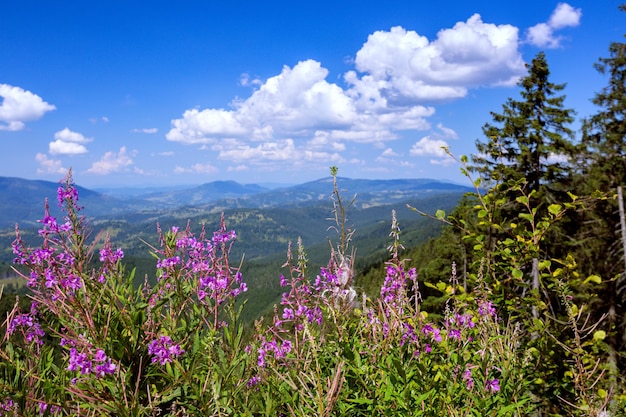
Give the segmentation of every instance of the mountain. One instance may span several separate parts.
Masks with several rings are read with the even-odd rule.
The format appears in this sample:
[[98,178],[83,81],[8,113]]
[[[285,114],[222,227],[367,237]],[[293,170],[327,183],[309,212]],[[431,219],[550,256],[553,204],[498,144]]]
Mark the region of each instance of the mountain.
[[171,206],[192,205],[206,204],[207,202],[225,199],[233,199],[256,194],[261,193],[269,189],[255,184],[243,185],[234,181],[215,181],[191,188],[164,192],[157,192],[138,196],[147,201]]
[[[231,253],[233,260],[245,259],[244,270],[249,289],[248,315],[251,319],[272,306],[283,290],[278,283],[288,244],[301,238],[313,271],[328,262],[329,242],[337,243],[338,235],[333,220],[332,181],[330,177],[294,186],[272,189],[257,185],[244,185],[228,181],[219,181],[185,189],[131,194],[114,197],[78,186],[79,203],[85,207],[93,237],[108,234],[116,247],[123,248],[128,268],[136,268],[138,279],[155,276],[155,263],[149,254],[152,246],[158,246],[157,222],[164,231],[174,226],[184,228],[187,224],[196,235],[204,226],[209,234],[216,229],[223,213],[228,229],[235,229],[238,237]],[[402,180],[367,180],[338,178],[338,183],[346,207],[356,194],[355,203],[347,207],[347,226],[356,231],[352,243],[358,252],[359,270],[386,258],[392,210],[396,211],[402,232],[401,241],[409,248],[439,234],[440,223],[420,216],[407,208],[407,204],[432,214],[438,209],[450,211],[470,188],[441,181],[426,179]],[[9,271],[13,257],[11,243],[15,237],[13,227],[18,221],[25,242],[36,245],[40,242],[36,220],[42,217],[44,200],[48,197],[53,215],[61,215],[56,198],[59,183],[0,177],[0,273]]]
[[[194,187],[145,193],[133,192],[114,196],[91,190],[77,185],[81,205],[88,208],[87,215],[96,218],[123,219],[130,222],[152,221],[166,217],[192,217],[232,209],[255,208],[292,208],[331,204],[330,197],[333,189],[332,176],[285,188],[270,189],[256,184],[242,184],[232,181],[216,181]],[[356,194],[355,207],[361,209],[398,203],[415,198],[422,199],[440,194],[461,193],[472,191],[469,187],[431,179],[367,180],[360,179],[338,178],[340,190],[346,190],[344,198],[349,202]],[[0,176],[0,229],[11,228],[18,222],[21,226],[34,225],[43,215],[44,200],[48,199],[52,216],[61,216],[56,197],[59,183]]]
[[[51,214],[57,216],[61,215],[57,199],[57,190],[61,184],[58,183],[40,180],[29,180],[12,177],[0,177],[0,228],[14,227],[15,223],[26,224],[35,224],[36,220],[43,217],[45,202],[47,198]],[[122,208],[115,199],[83,187],[77,186],[81,206],[90,206],[90,213],[95,216],[119,212]]]
[[[463,193],[473,191],[472,188],[448,182],[430,179],[408,179],[374,180],[341,178],[337,181],[341,192],[345,191],[345,197],[349,201],[356,196],[355,205],[359,208],[364,208],[401,202],[413,198],[424,198],[443,193]],[[319,204],[329,201],[333,188],[333,180],[331,176],[322,179],[284,188],[280,188],[256,194],[252,194],[240,197],[233,201],[219,201],[223,206],[245,208],[296,207]]]

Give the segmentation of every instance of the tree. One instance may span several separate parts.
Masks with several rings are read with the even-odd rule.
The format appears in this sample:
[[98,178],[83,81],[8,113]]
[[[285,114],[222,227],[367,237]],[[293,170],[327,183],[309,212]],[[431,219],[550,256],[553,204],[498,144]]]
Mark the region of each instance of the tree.
[[[602,109],[598,113],[584,120],[583,127],[582,143],[585,148],[587,166],[585,167],[589,178],[594,181],[593,185],[603,191],[612,190],[626,182],[626,50],[626,44],[621,42],[612,42],[609,47],[609,57],[600,59],[594,66],[602,74],[608,74],[610,78],[607,86],[597,93],[591,102]],[[619,10],[626,11],[626,5],[621,5]]]
[[561,181],[569,175],[569,160],[575,148],[572,142],[573,132],[568,126],[574,119],[574,110],[564,108],[565,95],[556,95],[565,88],[565,84],[555,84],[549,81],[550,70],[544,53],[540,52],[527,66],[528,74],[519,81],[521,100],[509,99],[503,106],[502,113],[491,112],[494,124],[487,123],[482,127],[487,142],[476,141],[478,153],[472,159],[474,165],[471,169],[478,172],[486,179],[504,183],[522,180],[526,181],[525,191],[539,190],[545,185]]
[[[581,188],[586,194],[597,190],[610,195],[615,195],[618,186],[626,186],[626,44],[622,42],[612,42],[609,46],[609,57],[600,58],[594,66],[599,73],[609,76],[608,84],[590,100],[599,108],[597,113],[583,120],[581,147]],[[613,365],[622,369],[626,368],[626,362],[618,363],[617,351],[623,353],[626,348],[626,306],[623,301],[625,290],[624,252],[620,244],[620,220],[618,212],[618,202],[612,198],[598,203],[593,210],[586,213],[585,224],[590,225],[581,231],[577,237],[580,244],[579,259],[591,269],[585,272],[603,276],[604,283],[596,310],[598,315],[608,313],[608,323],[604,326],[612,332],[609,340],[611,361]],[[618,9],[626,12],[626,4],[621,4]]]

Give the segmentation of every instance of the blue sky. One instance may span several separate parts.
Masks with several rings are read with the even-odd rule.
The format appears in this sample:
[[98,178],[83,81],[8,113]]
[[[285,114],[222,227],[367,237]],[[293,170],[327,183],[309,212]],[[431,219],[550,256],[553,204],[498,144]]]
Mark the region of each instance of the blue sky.
[[626,16],[617,10],[620,1],[577,0],[565,3],[537,0],[521,2],[481,0],[365,2],[361,1],[271,2],[230,1],[124,2],[34,1],[5,3],[0,14],[0,145],[0,175],[57,181],[70,166],[77,184],[89,187],[199,184],[228,178],[243,183],[299,183],[327,176],[329,166],[338,165],[340,175],[355,178],[433,178],[464,182],[457,165],[440,150],[446,144],[455,155],[471,154],[491,111],[500,111],[508,97],[519,98],[515,81],[526,73],[524,67],[540,50],[546,53],[554,83],[566,83],[566,106],[576,109],[578,120],[596,111],[589,101],[608,81],[592,68],[599,57],[606,56],[610,41],[623,41]]

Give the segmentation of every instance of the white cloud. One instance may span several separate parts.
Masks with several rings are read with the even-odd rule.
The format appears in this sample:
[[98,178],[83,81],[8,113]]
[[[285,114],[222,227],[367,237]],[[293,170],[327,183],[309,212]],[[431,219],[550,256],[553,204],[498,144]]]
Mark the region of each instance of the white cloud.
[[554,34],[554,31],[568,27],[574,27],[579,25],[582,12],[580,8],[574,8],[566,3],[559,3],[553,12],[547,23],[540,23],[528,29],[527,36],[527,41],[535,46],[549,48],[558,48],[561,44],[563,38]]
[[219,151],[219,158],[235,161],[252,161],[256,160],[283,161],[292,160],[298,157],[293,139],[287,139],[285,140],[262,143],[254,147],[243,143],[233,143],[228,146],[221,145]]
[[399,156],[392,148],[388,148],[384,150],[381,155],[383,157],[395,157]]
[[379,103],[384,98],[389,101],[429,101],[465,97],[468,88],[486,85],[500,85],[513,84],[524,72],[524,63],[518,50],[518,29],[510,25],[499,25],[484,23],[479,15],[475,14],[465,22],[458,22],[453,28],[441,30],[434,41],[430,42],[427,38],[414,31],[408,31],[400,26],[394,27],[389,31],[378,31],[369,36],[367,41],[357,53],[355,61],[358,71],[368,74],[356,82],[353,74],[349,75],[348,82],[352,81],[356,90],[374,103]]
[[5,84],[0,84],[0,97],[2,100],[0,103],[0,130],[15,131],[22,130],[25,126],[24,122],[41,118],[47,112],[56,109],[56,107],[44,101],[39,96],[21,88]]
[[178,166],[174,169],[174,173],[180,174],[185,173],[208,174],[212,174],[218,172],[218,168],[208,163],[203,164],[197,163],[191,166],[190,168],[186,168]]
[[243,73],[240,77],[240,85],[245,86],[258,86],[262,84],[262,80],[257,77],[253,78],[247,73]]
[[75,155],[84,154],[88,152],[87,148],[81,144],[69,142],[65,142],[60,140],[57,140],[49,143],[49,150],[50,154],[55,155]]
[[72,131],[67,127],[62,130],[55,133],[55,139],[60,140],[65,142],[82,143],[86,143],[91,142],[94,138],[87,138],[83,135],[77,132]]
[[218,139],[229,138],[247,139],[253,141],[269,141],[291,137],[313,137],[324,133],[336,141],[341,140],[368,142],[382,139],[389,140],[397,138],[390,130],[415,129],[427,129],[429,125],[425,118],[435,113],[433,108],[418,106],[406,106],[383,109],[380,114],[359,111],[354,94],[341,88],[336,84],[327,82],[328,71],[319,62],[308,60],[299,63],[292,68],[285,66],[279,75],[269,78],[247,99],[234,101],[232,109],[191,109],[184,112],[183,117],[172,121],[172,128],[166,135],[167,140],[190,144],[214,144]]
[[62,166],[62,162],[59,160],[55,160],[48,158],[48,156],[42,153],[37,153],[35,158],[39,165],[37,169],[37,173],[52,173],[65,175],[67,173],[67,169]]
[[[429,121],[436,109],[428,103],[465,97],[469,89],[487,86],[514,86],[526,70],[519,48],[518,28],[511,25],[486,23],[477,14],[439,32],[433,41],[415,32],[398,26],[371,34],[350,63],[354,65],[354,70],[348,71],[336,83],[328,81],[329,71],[315,60],[301,61],[292,67],[284,66],[278,75],[262,80],[243,73],[238,81],[241,86],[250,86],[252,91],[248,97],[234,99],[227,108],[189,108],[178,118],[172,120],[167,140],[189,145],[198,145],[199,150],[215,151],[219,159],[231,161],[233,166],[270,165],[278,161],[291,162],[296,165],[319,158],[329,161],[346,160],[342,154],[361,144],[370,144],[384,152],[389,142],[403,137],[405,131],[431,131],[429,137],[413,146],[413,155],[443,156],[443,151],[431,149],[428,145],[441,143],[446,146],[446,140],[459,138],[455,131],[440,124],[433,130]],[[566,21],[558,16],[555,21]]]
[[229,172],[240,172],[249,171],[250,168],[246,165],[239,165],[232,167],[228,167],[227,170]]
[[123,146],[118,153],[112,152],[106,152],[100,160],[92,164],[92,167],[87,170],[88,173],[103,175],[124,170],[133,164],[133,161],[131,157],[128,153],[126,147]]
[[158,132],[158,129],[156,128],[144,128],[140,129],[137,128],[133,129],[132,130],[133,133],[137,133],[154,134]]
[[443,157],[448,156],[443,148],[444,147],[448,147],[448,145],[444,140],[438,139],[434,139],[429,136],[426,136],[421,139],[412,146],[410,153],[413,156],[430,156]]
[[445,138],[452,139],[458,139],[458,134],[452,129],[444,126],[440,122],[437,126],[437,127],[442,133]]
[[49,143],[49,152],[54,155],[60,154],[65,155],[73,155],[84,154],[88,152],[84,144],[91,142],[94,138],[87,138],[80,133],[71,131],[68,127],[56,132],[54,136],[56,140]]
[[574,8],[566,3],[559,3],[551,16],[549,21],[549,25],[555,29],[560,29],[566,27],[574,27],[579,25],[582,12],[580,8]]

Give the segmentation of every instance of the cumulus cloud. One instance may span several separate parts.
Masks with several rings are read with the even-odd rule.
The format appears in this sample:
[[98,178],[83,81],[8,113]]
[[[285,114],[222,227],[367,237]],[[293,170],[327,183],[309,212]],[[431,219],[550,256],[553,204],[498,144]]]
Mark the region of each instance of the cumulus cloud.
[[178,174],[188,173],[203,174],[211,174],[215,173],[219,171],[219,169],[209,163],[202,164],[196,163],[191,166],[190,168],[186,168],[178,166],[173,171]]
[[119,153],[111,152],[106,152],[100,160],[93,163],[91,167],[86,171],[89,173],[101,175],[105,175],[114,172],[118,172],[124,170],[133,165],[133,161],[127,150],[124,146],[120,148]]
[[440,123],[436,126],[446,139],[458,139],[458,134],[453,129],[442,126],[444,125]]
[[395,139],[392,129],[427,129],[429,125],[425,118],[435,113],[433,108],[418,106],[388,108],[380,114],[360,112],[349,93],[336,84],[327,82],[328,71],[318,61],[308,60],[299,63],[292,68],[285,66],[279,75],[269,78],[248,99],[234,101],[232,109],[191,109],[186,111],[181,119],[172,120],[172,128],[166,135],[167,140],[189,144],[212,144],[223,138],[247,139],[253,141],[268,141],[290,137],[315,137],[321,132],[336,140],[364,142]]
[[558,48],[561,44],[563,37],[557,36],[553,33],[557,30],[569,27],[575,27],[579,25],[582,12],[580,8],[575,8],[566,3],[559,3],[553,12],[548,22],[544,23],[540,23],[528,29],[527,36],[527,41],[535,46],[549,48]]
[[430,137],[429,136],[424,137],[414,144],[410,150],[410,154],[413,156],[430,156],[443,157],[448,156],[443,148],[449,146],[444,140]]
[[249,73],[242,73],[240,77],[240,85],[243,86],[258,86],[263,84],[262,80],[257,77],[252,78]]
[[[444,153],[438,148],[451,139],[459,139],[455,131],[439,124],[434,131],[429,120],[435,113],[435,105],[442,100],[458,99],[466,96],[471,88],[502,86],[512,86],[527,72],[520,51],[519,29],[511,25],[487,23],[477,13],[469,18],[441,31],[431,40],[416,32],[399,26],[372,33],[350,62],[355,68],[346,72],[334,82],[329,81],[329,71],[319,62],[309,59],[292,66],[284,66],[278,74],[263,80],[242,73],[238,84],[250,87],[252,91],[248,97],[234,99],[227,108],[191,108],[172,121],[166,140],[189,145],[197,145],[200,149],[216,152],[218,158],[232,162],[234,166],[269,165],[278,161],[289,161],[295,164],[320,158],[330,161],[345,161],[342,154],[349,149],[347,145],[370,144],[382,150],[390,149],[387,143],[402,138],[405,132],[428,131],[432,133],[413,146],[412,155],[443,157]],[[554,17],[554,24],[570,24],[562,13]]]
[[45,174],[50,173],[65,175],[67,172],[67,168],[62,167],[62,162],[59,160],[50,159],[46,154],[41,153],[37,153],[35,158],[39,165],[37,169],[37,173],[41,173]]
[[235,166],[229,167],[227,169],[228,172],[242,172],[249,171],[250,168],[246,165],[239,165]]
[[400,156],[391,148],[386,148],[381,154],[382,157],[395,157]]
[[131,131],[134,133],[135,133],[154,134],[158,132],[158,129],[156,128],[142,128],[140,129],[136,128]]
[[489,85],[513,85],[524,72],[524,63],[518,48],[518,29],[510,25],[499,25],[484,23],[479,14],[475,14],[465,22],[459,22],[450,29],[441,30],[433,42],[413,31],[409,31],[399,26],[393,28],[389,31],[378,31],[370,35],[367,41],[357,53],[355,60],[357,71],[368,74],[359,79],[354,72],[348,74],[347,81],[353,84],[356,91],[368,101],[378,105],[390,101],[429,101],[465,97],[468,88]]
[[22,130],[25,126],[24,122],[41,118],[47,112],[56,109],[56,107],[46,102],[39,96],[31,92],[24,89],[6,84],[0,84],[0,120],[0,130],[13,131],[17,131]]
[[87,138],[80,133],[71,131],[68,127],[64,129],[55,133],[55,141],[49,143],[49,150],[50,154],[55,155],[59,154],[66,155],[73,155],[84,154],[88,152],[86,147],[83,145],[93,140],[92,138]]

